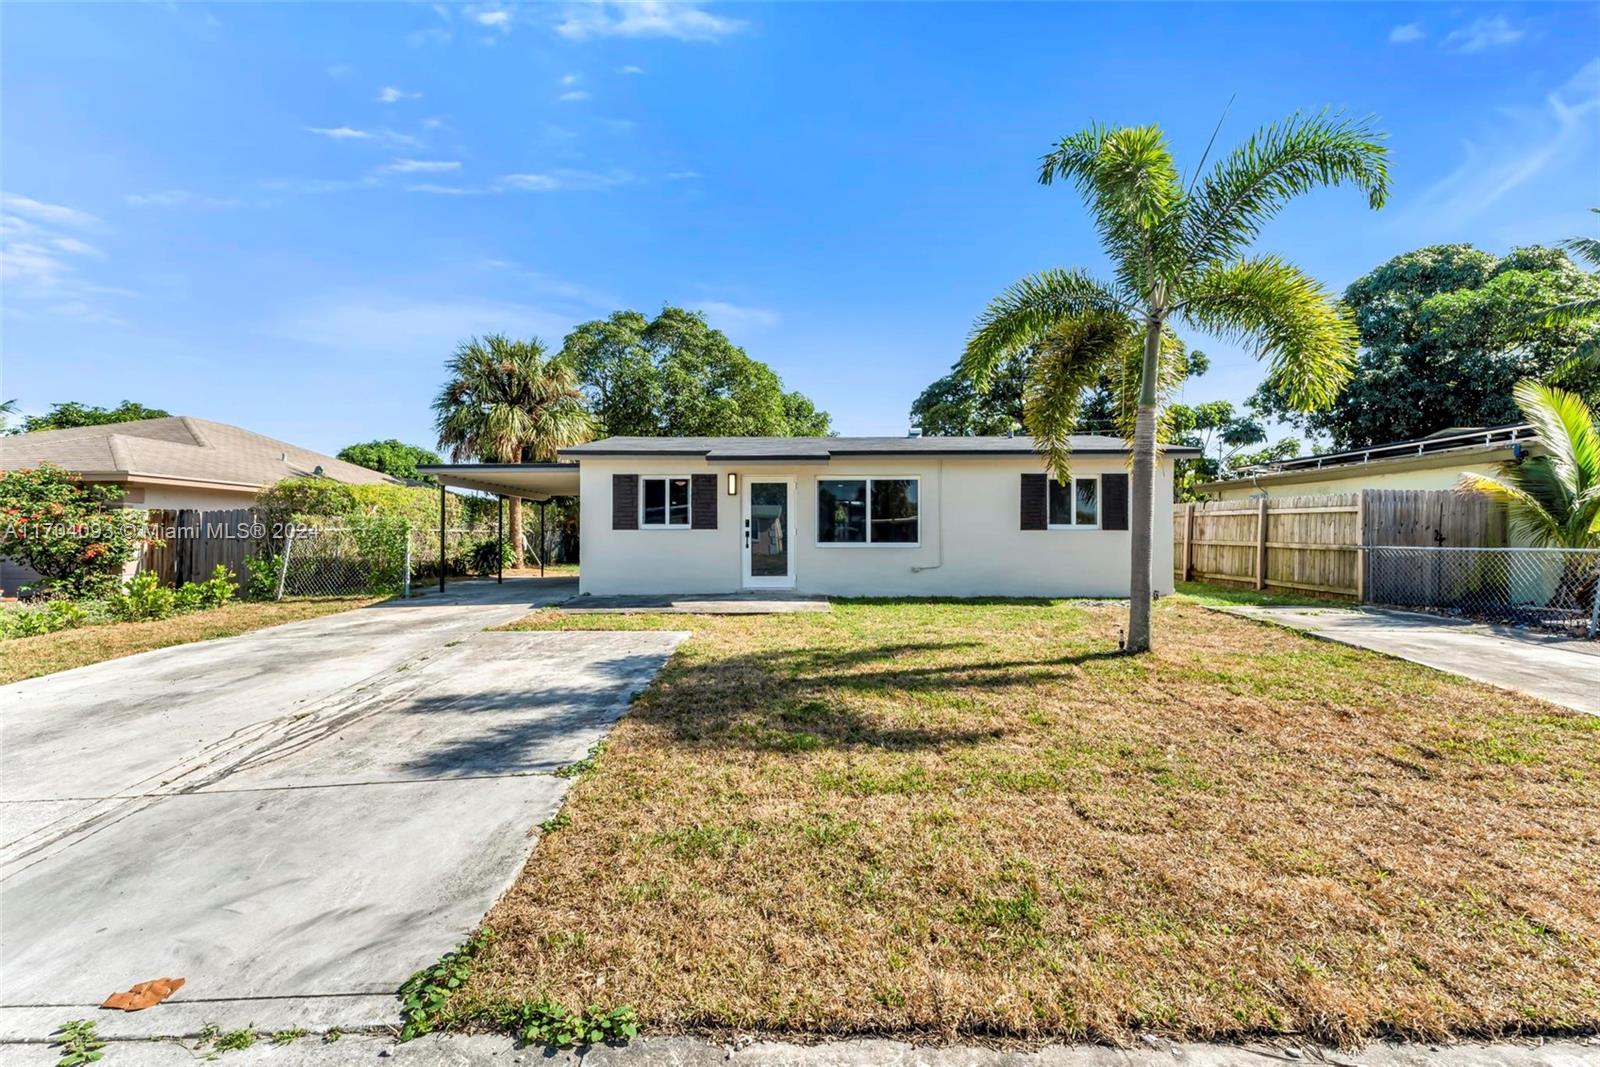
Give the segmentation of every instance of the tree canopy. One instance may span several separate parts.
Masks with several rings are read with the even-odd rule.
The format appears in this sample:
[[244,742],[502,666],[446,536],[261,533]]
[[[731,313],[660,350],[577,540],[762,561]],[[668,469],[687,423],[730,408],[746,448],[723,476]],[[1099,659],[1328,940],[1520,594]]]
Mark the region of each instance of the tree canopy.
[[418,464],[437,464],[441,459],[435,452],[391,438],[349,445],[337,452],[337,458],[362,467],[407,480],[432,481],[431,477],[417,474]]
[[[1336,448],[1350,448],[1424,436],[1454,427],[1501,425],[1521,421],[1512,388],[1522,379],[1544,379],[1564,366],[1584,343],[1600,335],[1600,323],[1591,318],[1531,316],[1529,312],[1600,295],[1600,278],[1577,267],[1561,249],[1532,245],[1499,258],[1465,243],[1425,247],[1396,257],[1352,283],[1343,296],[1356,315],[1361,347],[1353,378],[1329,409],[1309,412],[1295,411],[1271,380],[1260,388],[1251,402],[1260,410],[1332,439]],[[1567,388],[1593,397],[1600,374],[1593,368],[1565,379]]]
[[565,337],[559,360],[572,367],[602,436],[821,436],[830,432],[831,418],[802,393],[785,391],[778,375],[708,324],[700,313],[669,306],[653,319],[633,310],[617,311],[607,318],[582,323]]
[[14,431],[24,433],[170,417],[170,411],[148,407],[133,401],[125,400],[113,408],[109,408],[75,402],[63,402],[52,405],[49,411],[41,415],[25,415],[20,428]]

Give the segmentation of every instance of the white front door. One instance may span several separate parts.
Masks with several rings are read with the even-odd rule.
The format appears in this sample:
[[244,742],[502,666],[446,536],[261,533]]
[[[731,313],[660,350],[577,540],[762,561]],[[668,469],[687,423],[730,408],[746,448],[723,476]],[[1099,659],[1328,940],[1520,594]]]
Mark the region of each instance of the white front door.
[[745,482],[743,532],[743,585],[748,588],[793,588],[795,584],[794,523],[794,479],[764,478],[747,478]]

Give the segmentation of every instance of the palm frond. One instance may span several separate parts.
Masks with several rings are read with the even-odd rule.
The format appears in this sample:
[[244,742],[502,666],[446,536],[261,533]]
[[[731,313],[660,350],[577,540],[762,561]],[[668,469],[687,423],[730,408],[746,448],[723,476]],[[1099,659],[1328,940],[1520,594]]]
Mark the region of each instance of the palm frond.
[[1367,120],[1352,120],[1333,113],[1310,115],[1297,114],[1284,121],[1265,126],[1214,168],[1201,183],[1184,225],[1183,244],[1195,264],[1236,257],[1255,240],[1262,226],[1277,214],[1288,200],[1320,187],[1354,184],[1365,190],[1370,208],[1381,208],[1388,195],[1387,148]]
[[1063,481],[1070,477],[1071,435],[1077,423],[1082,396],[1108,368],[1124,360],[1129,347],[1137,349],[1138,333],[1135,322],[1125,315],[1113,312],[1092,312],[1059,322],[1035,343],[1024,393],[1024,423],[1051,474]]
[[[1561,246],[1577,258],[1589,264],[1592,269],[1600,270],[1600,240],[1587,237],[1575,237],[1559,242]],[[1591,213],[1600,214],[1600,208],[1590,208]]]
[[1472,473],[1462,473],[1458,478],[1457,491],[1481,494],[1499,503],[1506,509],[1509,532],[1516,542],[1534,547],[1553,547],[1564,545],[1563,526],[1539,501],[1526,491],[1506,478]]
[[1575,497],[1591,486],[1600,482],[1600,432],[1595,427],[1594,414],[1578,395],[1526,379],[1513,387],[1513,395],[1524,416],[1536,431],[1541,446],[1570,497]]
[[1124,287],[1147,297],[1162,280],[1171,277],[1181,248],[1178,240],[1186,197],[1177,168],[1159,126],[1113,128],[1095,125],[1068,136],[1042,160],[1040,182],[1049,185],[1058,179],[1073,181],[1083,197]]
[[1094,312],[1126,312],[1130,309],[1112,290],[1082,271],[1052,269],[1025,278],[1012,285],[988,305],[974,325],[958,368],[981,389],[986,388],[996,368],[1006,359],[1033,344],[1062,321]]
[[1257,345],[1257,357],[1269,361],[1269,381],[1283,392],[1291,405],[1300,410],[1314,410],[1331,404],[1351,375],[1357,353],[1358,334],[1352,315],[1319,283],[1277,256],[1266,256],[1203,269],[1186,292],[1186,301],[1177,309],[1190,322],[1204,331]]

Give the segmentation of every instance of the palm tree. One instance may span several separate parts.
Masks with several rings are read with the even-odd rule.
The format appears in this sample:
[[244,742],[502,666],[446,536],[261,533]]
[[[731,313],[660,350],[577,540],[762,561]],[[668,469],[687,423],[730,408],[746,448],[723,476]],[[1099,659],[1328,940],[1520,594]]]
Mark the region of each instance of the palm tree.
[[[512,340],[498,333],[462,342],[446,365],[450,376],[433,403],[439,447],[454,461],[470,459],[505,463],[554,461],[559,449],[587,441],[592,435],[592,418],[584,406],[574,371],[560,359],[548,357],[540,340]],[[515,562],[524,560],[521,498],[510,497],[510,535]]]
[[1104,282],[1081,270],[1048,270],[1019,281],[994,300],[975,323],[961,367],[982,387],[1002,360],[1032,344],[1040,349],[1032,364],[1024,415],[1052,474],[1064,479],[1070,466],[1070,439],[1084,385],[1104,369],[1122,377],[1137,394],[1132,429],[1130,625],[1127,650],[1135,653],[1150,649],[1151,550],[1158,421],[1167,383],[1183,353],[1170,328],[1175,319],[1219,336],[1252,343],[1269,365],[1269,378],[1300,409],[1328,406],[1350,376],[1357,346],[1357,332],[1349,315],[1320,284],[1278,256],[1245,254],[1261,229],[1290,198],[1323,186],[1353,184],[1366,191],[1369,207],[1380,208],[1387,196],[1386,148],[1368,124],[1325,115],[1295,117],[1263,128],[1201,179],[1185,188],[1159,126],[1113,128],[1094,126],[1064,138],[1043,160],[1039,181],[1072,180],[1083,195],[1115,274]]
[[1600,548],[1600,431],[1594,413],[1579,395],[1533,381],[1522,381],[1513,389],[1517,404],[1534,429],[1545,454],[1521,461],[1502,464],[1496,476],[1463,473],[1458,480],[1458,489],[1488,496],[1505,506],[1510,532],[1516,540],[1534,547],[1565,548]]

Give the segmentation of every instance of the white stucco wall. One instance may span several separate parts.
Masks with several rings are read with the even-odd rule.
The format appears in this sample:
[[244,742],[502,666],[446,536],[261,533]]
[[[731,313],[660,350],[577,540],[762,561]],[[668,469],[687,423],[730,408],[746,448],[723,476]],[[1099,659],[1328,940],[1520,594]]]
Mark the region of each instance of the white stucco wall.
[[[1131,534],[1097,529],[1029,531],[1020,530],[1020,474],[1044,470],[1035,458],[912,458],[838,459],[829,464],[712,465],[699,458],[672,460],[596,457],[581,461],[581,592],[593,594],[708,593],[743,589],[742,529],[744,496],[750,478],[791,477],[795,484],[794,567],[798,592],[844,596],[1127,596]],[[817,483],[818,478],[917,476],[920,480],[920,544],[916,546],[820,546],[817,541]],[[716,530],[612,530],[612,475],[688,475],[709,473],[717,475],[718,525]],[[1155,490],[1154,583],[1160,593],[1172,590],[1172,462],[1162,461]],[[1079,476],[1127,470],[1122,456],[1080,457],[1072,469]],[[739,474],[739,496],[726,494],[726,473]]]

